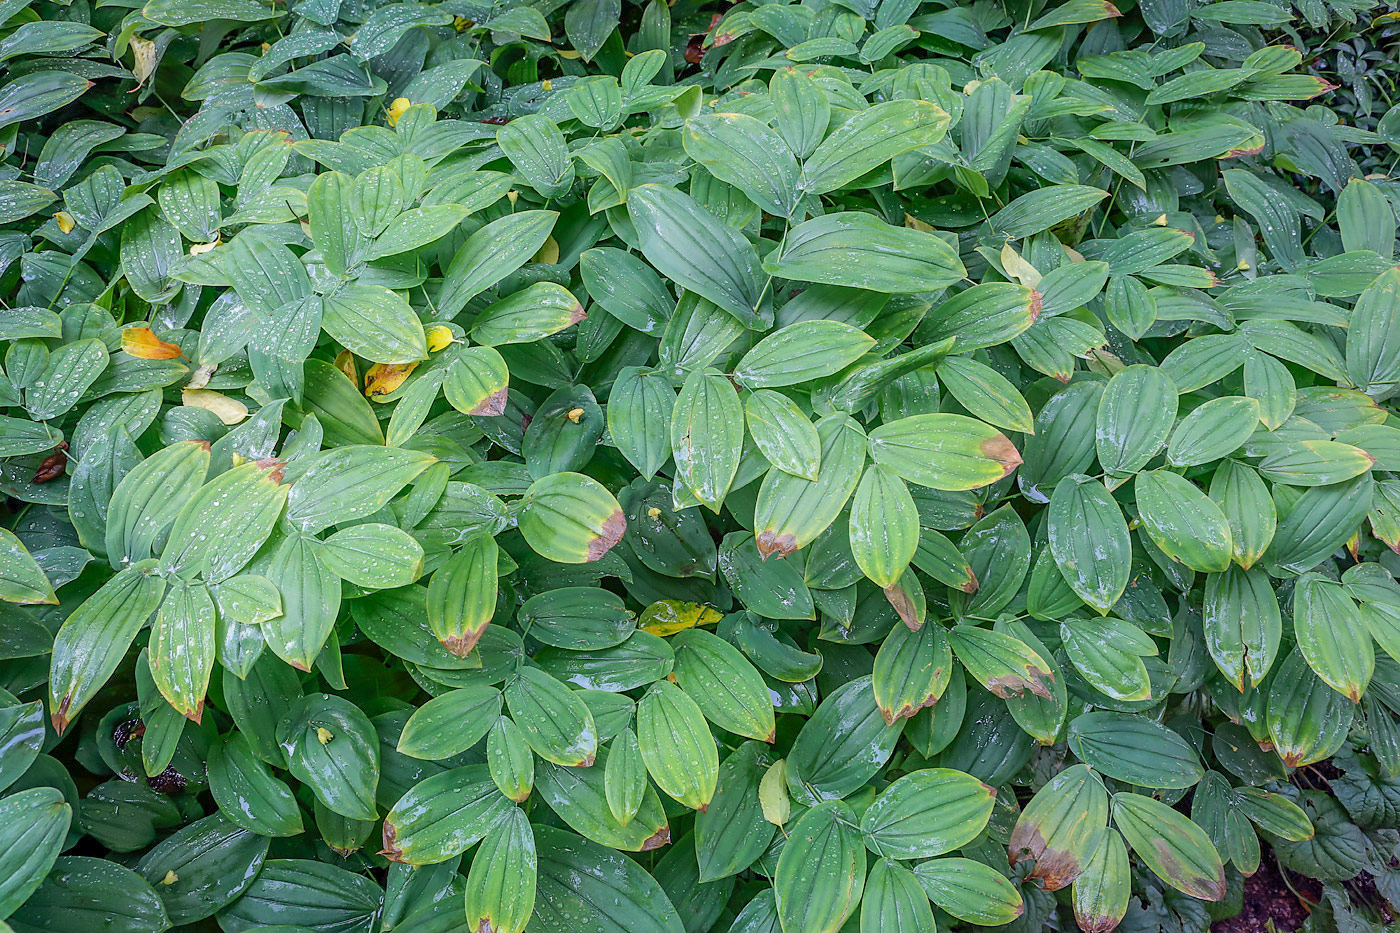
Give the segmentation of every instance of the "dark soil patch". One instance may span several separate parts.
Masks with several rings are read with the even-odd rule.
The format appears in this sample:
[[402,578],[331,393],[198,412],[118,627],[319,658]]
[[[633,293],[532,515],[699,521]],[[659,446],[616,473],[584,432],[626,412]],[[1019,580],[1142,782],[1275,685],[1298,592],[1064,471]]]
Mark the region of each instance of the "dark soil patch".
[[1290,932],[1300,929],[1309,917],[1308,911],[1285,883],[1272,854],[1265,851],[1258,872],[1245,880],[1243,896],[1243,909],[1237,916],[1214,923],[1211,928],[1212,933],[1269,933],[1273,930]]

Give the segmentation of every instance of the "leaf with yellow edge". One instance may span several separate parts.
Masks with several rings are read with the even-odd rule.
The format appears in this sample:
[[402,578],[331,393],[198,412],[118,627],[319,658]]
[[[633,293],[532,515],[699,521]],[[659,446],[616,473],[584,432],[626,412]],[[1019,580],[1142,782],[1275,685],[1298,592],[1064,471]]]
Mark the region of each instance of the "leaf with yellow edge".
[[243,402],[216,391],[200,388],[184,388],[182,392],[182,405],[205,409],[216,415],[222,423],[229,426],[238,424],[248,417],[249,409]]
[[680,600],[661,600],[651,604],[641,614],[638,621],[638,627],[642,630],[660,637],[666,637],[690,628],[713,625],[723,618],[723,614],[708,606],[699,603]]
[[121,339],[123,351],[131,356],[143,359],[154,360],[174,359],[182,355],[181,348],[177,345],[163,341],[157,337],[151,329],[144,327],[133,327],[123,330]]
[[396,391],[418,366],[417,362],[403,364],[374,364],[365,373],[365,395],[373,400],[384,401],[384,397]]

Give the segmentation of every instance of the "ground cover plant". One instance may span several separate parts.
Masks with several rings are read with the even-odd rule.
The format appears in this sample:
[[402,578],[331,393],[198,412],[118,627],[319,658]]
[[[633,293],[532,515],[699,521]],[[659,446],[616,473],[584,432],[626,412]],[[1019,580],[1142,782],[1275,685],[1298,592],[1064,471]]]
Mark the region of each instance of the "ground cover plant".
[[0,89],[0,489],[0,930],[648,933],[901,933],[970,928],[1190,931],[1289,899],[1314,931],[1372,929],[1400,902],[1400,437],[1400,270],[1394,261],[1400,112],[1385,109],[1392,76],[1364,42],[1392,26],[1365,2],[1230,0],[674,2],[376,3],[365,0],[3,0]]

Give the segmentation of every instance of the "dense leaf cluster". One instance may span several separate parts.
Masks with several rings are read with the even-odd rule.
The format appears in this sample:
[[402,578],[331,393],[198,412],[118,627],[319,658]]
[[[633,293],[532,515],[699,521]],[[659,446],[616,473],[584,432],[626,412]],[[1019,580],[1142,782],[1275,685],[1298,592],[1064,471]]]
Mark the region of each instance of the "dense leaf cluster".
[[1372,77],[1352,69],[1346,121],[1328,109],[1327,61],[1304,51],[1311,31],[1354,22],[1366,3],[1313,0],[1010,0],[959,5],[932,0],[411,2],[212,0],[2,0],[0,105],[0,484],[11,506],[0,535],[0,931],[403,933],[927,933],[954,928],[1197,931],[1240,907],[1242,882],[1267,859],[1322,884],[1314,928],[1362,930],[1400,903],[1400,715],[1400,273],[1395,256],[1399,187],[1382,174],[1400,143],[1400,111],[1381,114]]

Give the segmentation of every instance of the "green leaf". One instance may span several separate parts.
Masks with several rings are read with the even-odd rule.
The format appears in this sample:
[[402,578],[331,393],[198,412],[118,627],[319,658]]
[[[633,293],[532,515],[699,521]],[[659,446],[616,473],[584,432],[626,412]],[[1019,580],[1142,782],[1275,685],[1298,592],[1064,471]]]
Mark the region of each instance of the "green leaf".
[[105,859],[66,855],[56,861],[53,869],[34,893],[9,919],[15,930],[21,933],[37,930],[75,931],[99,926],[114,933],[159,933],[170,928],[170,922],[159,896],[147,882],[129,869]]
[[496,609],[497,598],[499,549],[494,539],[484,534],[474,534],[434,573],[428,587],[426,608],[429,628],[450,655],[467,658],[477,644]]
[[305,535],[293,534],[283,538],[265,559],[260,557],[257,569],[270,580],[282,596],[283,612],[262,624],[262,633],[267,646],[281,659],[299,670],[309,670],[332,634],[341,603],[341,586],[339,580],[320,558],[316,541]]
[[0,857],[0,874],[4,879],[0,884],[0,915],[9,916],[40,886],[62,847],[72,816],[72,810],[60,791],[50,787],[35,787],[14,793],[0,800]]
[[322,325],[327,334],[357,355],[373,362],[389,364],[401,364],[427,359],[428,354],[423,328],[416,314],[405,299],[386,288],[362,283],[349,283],[323,299]]
[[469,332],[473,342],[490,347],[508,344],[529,343],[562,331],[584,319],[584,309],[575,296],[562,286],[552,282],[538,282],[488,306],[473,322]]
[[1125,368],[1110,379],[1099,401],[1095,435],[1095,445],[1099,461],[1116,485],[1140,470],[1165,446],[1176,416],[1177,396],[1175,387],[1167,374],[1156,367],[1137,365]]
[[[20,76],[0,89],[0,127],[35,119],[71,103],[93,86],[92,82],[76,75],[61,71],[35,71]],[[238,0],[256,6],[253,0]]]
[[997,234],[1012,238],[1021,238],[1046,230],[1058,223],[1094,208],[1109,193],[1097,188],[1075,185],[1057,185],[1038,189],[1019,196],[993,215],[988,222],[990,228]]
[[[646,782],[646,772],[638,751],[635,766],[640,769],[640,784],[636,786],[638,808],[625,823],[612,812],[608,791],[608,767],[616,752],[608,752],[605,747],[599,750],[600,758],[590,767],[566,767],[546,762],[539,767],[537,791],[541,799],[569,826],[592,841],[622,851],[650,851],[669,844],[670,830],[658,793]],[[622,763],[630,771],[629,759]]]
[[208,765],[210,790],[221,811],[238,827],[259,835],[275,837],[300,835],[304,830],[301,813],[292,792],[283,781],[274,776],[266,764],[257,757],[250,743],[242,734],[235,732],[211,749]]
[[247,890],[261,874],[270,840],[238,827],[221,814],[216,813],[180,828],[144,854],[134,867],[136,872],[156,890],[172,923],[182,925],[204,919],[220,912]]
[[526,263],[544,245],[559,215],[554,211],[530,210],[506,215],[488,223],[470,236],[446,266],[437,301],[438,320],[447,320],[457,315],[469,301]]
[[1117,504],[1100,483],[1083,474],[1064,477],[1056,486],[1050,500],[1047,527],[1049,548],[1061,572],[1070,586],[1081,599],[1102,614],[1106,614],[1121,597],[1129,581],[1132,548],[1127,525]]
[[1112,797],[1112,813],[1116,826],[1137,856],[1164,882],[1190,896],[1210,901],[1221,900],[1226,894],[1224,869],[1215,848],[1202,830],[1183,815],[1157,800],[1136,794],[1120,793]]
[[931,341],[952,337],[954,351],[963,352],[986,348],[1012,340],[1030,328],[1042,314],[1042,296],[1040,292],[1015,284],[1003,282],[990,282],[967,288],[941,304],[930,313],[927,325],[920,330],[920,335]]
[[994,369],[970,357],[950,356],[937,365],[936,372],[942,384],[957,401],[975,417],[1003,430],[1034,434],[1033,416],[1024,396],[1012,383]]
[[930,858],[962,847],[980,834],[992,812],[996,791],[970,775],[944,767],[914,771],[900,778],[879,794],[860,819],[860,830],[871,850],[889,857],[904,859]]
[[850,544],[853,557],[865,576],[883,588],[888,588],[899,580],[915,555],[920,539],[920,526],[914,502],[903,480],[890,467],[875,464],[867,468],[851,503]]
[[382,905],[382,891],[377,884],[363,876],[331,864],[299,859],[267,860],[245,895],[220,915],[225,925],[238,930],[258,929],[270,921],[297,929],[312,929],[334,925],[349,933],[371,933]]
[[767,742],[774,741],[775,720],[770,693],[760,674],[739,650],[723,639],[701,629],[691,628],[676,634],[671,643],[675,653],[674,681],[697,705],[706,719],[728,732]]
[[849,680],[825,699],[802,727],[788,755],[786,772],[788,788],[799,801],[812,804],[844,797],[862,785],[880,770],[888,759],[905,725],[906,720],[896,720],[892,726],[885,722],[875,702],[870,676]]
[[1301,653],[1318,677],[1354,702],[1358,704],[1374,672],[1375,660],[1371,632],[1353,600],[1344,587],[1316,573],[1307,573],[1296,581],[1293,600],[1294,633]]
[[658,883],[632,859],[559,829],[536,825],[535,832],[539,853],[539,878],[533,924],[543,933],[574,933],[582,927],[604,933],[683,933],[685,926]]
[[821,450],[816,480],[811,480],[774,468],[766,474],[758,492],[754,527],[758,551],[765,560],[774,554],[784,557],[810,544],[835,521],[856,488],[866,459],[866,438],[859,424],[847,415],[836,413],[822,418],[816,425]]
[[234,575],[247,564],[271,532],[289,498],[289,487],[282,484],[285,469],[279,460],[263,460],[242,464],[208,481],[189,498],[176,517],[161,555],[160,569],[187,579],[199,575],[207,582],[216,583]]
[[1233,550],[1230,527],[1222,510],[1192,483],[1179,475],[1165,470],[1157,470],[1138,474],[1134,486],[1142,527],[1164,554],[1194,570],[1205,572],[1221,572],[1229,567]]
[[774,826],[765,819],[760,790],[769,757],[766,747],[754,742],[741,744],[721,763],[716,793],[706,811],[697,814],[695,820],[695,845],[699,881],[708,882],[732,876],[753,865],[766,851],[774,833]]
[[750,393],[745,403],[745,422],[750,436],[761,454],[776,468],[793,476],[812,481],[817,480],[821,459],[821,440],[816,429],[808,418],[789,397],[773,390],[760,389]]
[[208,589],[202,584],[177,583],[169,587],[151,625],[148,660],[152,677],[162,696],[181,714],[197,723],[202,720],[205,698],[215,659],[215,606]]
[[686,289],[714,303],[751,329],[766,329],[772,322],[771,302],[753,246],[740,233],[718,219],[684,193],[654,185],[640,185],[629,193],[627,204],[644,255],[661,273]]
[[777,911],[783,930],[789,933],[836,933],[855,912],[865,886],[866,856],[854,811],[841,800],[828,800],[815,805],[798,820],[779,856],[773,882]]
[[1106,775],[1136,786],[1173,789],[1188,787],[1197,783],[1205,773],[1194,751],[1185,739],[1166,727],[1131,714],[1107,712],[1091,712],[1079,716],[1070,723],[1070,746],[1077,756],[1087,764]]
[[155,574],[154,561],[146,561],[127,567],[109,580],[66,619],[54,638],[49,676],[50,715],[56,732],[60,735],[113,674],[139,631],[161,603],[166,587],[164,580]]
[[796,322],[781,328],[764,338],[740,360],[734,371],[735,378],[747,387],[755,389],[787,386],[811,381],[838,372],[862,357],[875,344],[875,340],[862,331],[843,322],[826,320]]
[[879,933],[884,930],[899,933],[935,929],[935,922],[928,897],[911,870],[892,859],[879,858],[867,878],[862,899],[860,919],[860,933]]
[[487,735],[486,754],[489,770],[493,781],[502,794],[514,802],[523,802],[532,793],[534,781],[534,756],[525,739],[522,730],[506,717],[499,717]]
[[717,178],[740,189],[764,210],[781,217],[792,217],[800,200],[798,163],[781,136],[759,120],[744,113],[706,113],[686,121],[683,141],[686,153]]
[[967,858],[948,857],[927,861],[915,866],[914,874],[927,895],[942,910],[963,921],[984,926],[998,926],[1012,922],[1024,912],[1024,905],[1020,894],[1005,877],[987,865]]
[[703,504],[718,514],[738,470],[744,438],[744,412],[736,391],[727,378],[713,371],[697,369],[690,374],[677,397],[670,421],[671,448],[678,479]]
[[677,304],[668,286],[654,270],[639,258],[625,251],[609,247],[595,247],[582,253],[580,260],[580,274],[594,302],[614,318],[631,328],[649,334],[663,329]]
[[1168,464],[1180,467],[1197,465],[1219,459],[1232,453],[1245,443],[1258,427],[1261,410],[1258,400],[1245,397],[1221,397],[1202,404],[1182,419],[1171,439],[1167,451]]
[[0,601],[25,604],[56,604],[58,600],[48,578],[30,552],[14,534],[7,530],[0,530]]
[[470,765],[436,774],[418,783],[393,806],[385,817],[383,828],[384,853],[390,860],[417,866],[441,862],[460,854],[487,836],[495,823],[514,807],[512,802],[499,792],[484,765]]
[[334,524],[368,517],[377,512],[436,459],[429,454],[407,449],[357,445],[323,451],[308,458],[306,467],[292,487],[287,500],[287,520],[305,533],[314,534]]
[[627,367],[620,372],[609,395],[606,412],[608,433],[619,450],[644,478],[651,479],[670,457],[670,429],[672,413],[677,395],[664,374],[638,367]]
[[827,136],[804,161],[800,186],[808,194],[823,194],[843,187],[901,153],[936,144],[946,135],[950,120],[949,115],[936,105],[922,100],[896,100],[874,105],[852,117]]
[[700,707],[680,688],[665,681],[659,681],[652,686],[639,702],[637,713],[637,734],[643,760],[650,775],[660,789],[687,807],[704,810],[716,792],[719,764],[716,748]]
[[519,529],[532,549],[545,558],[562,563],[582,563],[601,560],[607,552],[619,543],[626,529],[626,519],[617,501],[601,484],[584,475],[566,472],[553,474],[535,481],[526,492],[519,513]]
[[[933,291],[953,284],[963,278],[966,272],[954,249],[938,236],[917,230],[891,226],[874,216],[861,212],[837,212],[803,222],[789,231],[779,255],[777,249],[764,260],[763,268],[769,275],[804,282],[814,282],[898,294]],[[713,296],[693,288],[712,300]]]
[[[370,522],[340,529],[325,539],[323,548],[318,551],[318,556],[328,569],[343,579],[356,585],[372,589],[385,589],[409,584],[418,579],[423,569],[424,553],[422,546],[409,534],[392,525]],[[236,577],[224,584],[225,590],[230,582],[240,579]]]
[[488,929],[497,933],[523,933],[534,909],[537,871],[537,861],[534,831],[521,809],[511,807],[497,821],[474,856],[466,883],[466,910],[468,929]]
[[363,712],[346,699],[326,694],[313,694],[300,699],[282,716],[277,729],[277,740],[287,758],[292,775],[310,787],[320,802],[332,811],[353,819],[373,820],[377,818],[375,795],[380,773],[379,747],[372,724]]
[[1113,699],[1123,701],[1145,700],[1151,696],[1152,687],[1149,675],[1142,658],[1157,655],[1157,645],[1142,630],[1129,623],[1106,616],[1095,619],[1070,619],[1060,623],[1061,642],[1076,670],[1096,690]]
[[1221,574],[1208,576],[1203,607],[1203,626],[1207,650],[1223,674],[1242,691],[1245,682],[1256,687],[1264,678],[1278,652],[1282,635],[1281,616],[1277,599],[1267,575],[1260,569],[1243,570],[1232,567]]
[[137,464],[116,486],[108,506],[106,530],[106,551],[114,569],[119,569],[123,560],[136,561],[148,559],[160,551],[164,536],[186,503],[205,482],[210,461],[210,445],[197,441],[181,441],[157,452]]
[[501,714],[502,695],[496,688],[482,684],[474,684],[444,693],[431,699],[413,711],[404,726],[397,744],[397,751],[411,757],[428,760],[439,760],[453,757],[473,747],[485,737]]
[[527,743],[543,759],[567,767],[587,767],[593,763],[598,747],[597,730],[591,713],[581,699],[565,685],[538,668],[524,667],[505,688],[504,696],[512,719],[521,729]]
[[636,628],[635,618],[625,608],[620,598],[604,590],[588,587],[565,587],[538,594],[525,602],[518,612],[518,620],[526,632],[545,644],[576,650],[585,650],[611,647],[625,641]]

